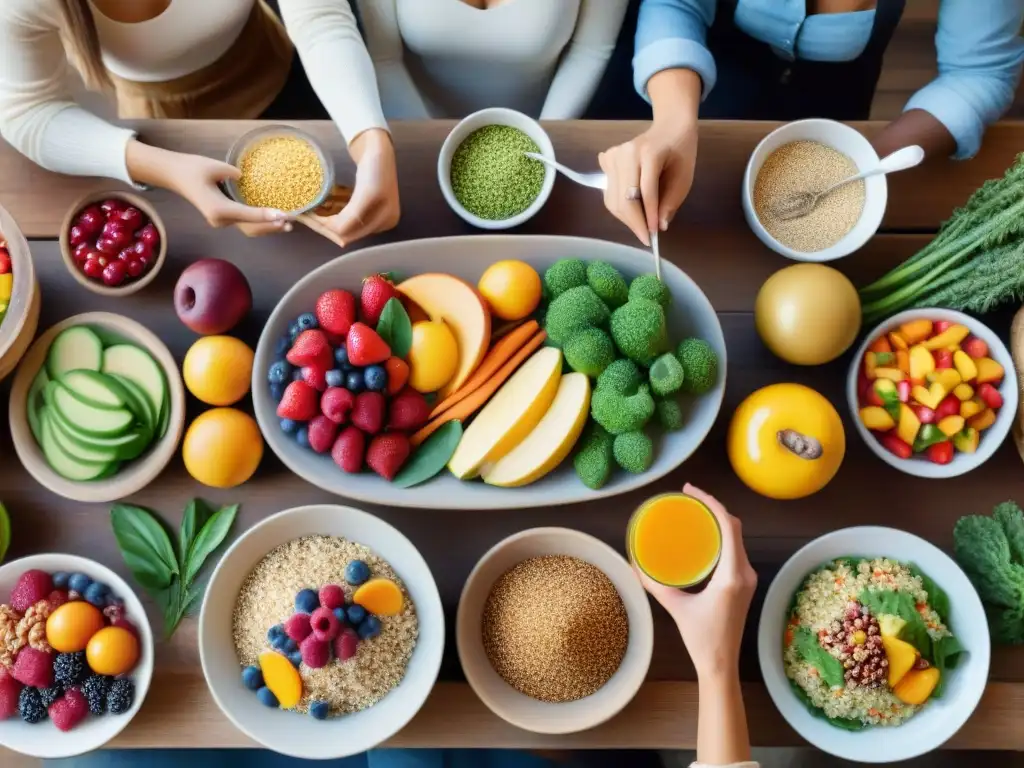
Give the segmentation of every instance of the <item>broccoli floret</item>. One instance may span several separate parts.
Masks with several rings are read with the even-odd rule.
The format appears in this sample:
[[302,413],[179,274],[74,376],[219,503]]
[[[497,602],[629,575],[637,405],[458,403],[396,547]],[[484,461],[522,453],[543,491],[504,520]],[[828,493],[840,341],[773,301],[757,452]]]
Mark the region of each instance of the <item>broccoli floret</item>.
[[586,274],[588,284],[609,308],[613,309],[625,304],[628,299],[629,290],[626,282],[621,273],[614,267],[606,262],[600,261],[593,261],[588,264]]
[[689,338],[683,340],[677,348],[676,355],[684,371],[684,378],[682,386],[682,391],[688,394],[695,395],[703,394],[713,387],[717,379],[718,359],[710,344],[702,339]]
[[653,462],[654,452],[652,440],[642,431],[631,431],[615,436],[613,444],[613,454],[616,461],[621,468],[633,474],[639,474],[648,470]]
[[664,311],[658,303],[649,299],[631,299],[612,313],[610,326],[613,339],[621,352],[627,357],[644,366],[648,366],[663,352],[668,348],[668,341]]
[[597,389],[614,392],[623,395],[630,395],[636,392],[643,379],[639,368],[631,360],[620,358],[611,363],[599,376],[597,382]]
[[655,405],[647,384],[641,384],[634,394],[621,394],[598,386],[593,393],[591,401],[591,414],[594,420],[614,435],[639,430],[647,423],[654,414]]
[[573,335],[563,346],[565,360],[571,369],[595,378],[601,374],[609,364],[615,360],[615,352],[614,345],[609,335],[599,328],[586,328]]
[[586,265],[581,259],[563,259],[555,263],[545,272],[543,282],[547,295],[551,299],[558,297],[569,289],[582,286],[587,284],[587,270]]
[[634,279],[629,286],[628,299],[645,298],[654,301],[663,307],[667,307],[672,299],[667,287],[659,278],[652,274],[645,274]]
[[545,316],[545,330],[553,343],[560,346],[565,344],[572,336],[583,329],[602,326],[608,321],[609,310],[588,285],[568,289],[551,302]]
[[577,475],[586,486],[595,490],[600,489],[606,483],[610,476],[612,468],[613,440],[612,436],[598,424],[591,420],[579,444],[579,448],[574,458],[574,465]]
[[671,353],[665,353],[656,359],[650,368],[649,377],[651,388],[656,395],[665,396],[678,392],[684,383],[684,370],[678,359]]
[[673,398],[667,398],[665,399],[657,399],[655,403],[655,416],[660,426],[666,431],[676,431],[681,429],[684,425],[684,418],[681,406],[677,400]]

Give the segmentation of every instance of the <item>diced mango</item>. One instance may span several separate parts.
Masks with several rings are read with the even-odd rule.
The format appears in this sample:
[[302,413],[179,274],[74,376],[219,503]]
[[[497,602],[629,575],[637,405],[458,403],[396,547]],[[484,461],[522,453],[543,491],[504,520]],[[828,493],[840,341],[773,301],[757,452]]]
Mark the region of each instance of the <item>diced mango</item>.
[[962,381],[959,373],[953,368],[944,368],[933,372],[928,378],[929,383],[939,383],[947,394],[953,391]]
[[912,669],[919,656],[917,649],[911,644],[896,637],[883,635],[882,642],[888,662],[888,683],[891,688],[895,688]]
[[916,437],[921,426],[921,423],[914,411],[907,405],[901,403],[897,431],[898,436],[906,443],[912,445]]
[[981,413],[987,407],[979,398],[975,397],[968,400],[961,402],[960,411],[960,415],[965,419],[969,419],[977,414]]
[[923,381],[928,374],[932,373],[935,369],[935,361],[933,356],[930,351],[923,346],[919,344],[910,348],[908,353],[909,357],[909,375],[912,380]]
[[903,371],[893,367],[877,367],[875,370],[875,378],[881,378],[888,379],[894,382],[902,381],[906,376]]
[[986,383],[995,383],[1001,381],[1004,376],[1004,369],[999,363],[992,359],[985,357],[974,361],[977,368],[977,373],[976,380],[977,384]]
[[[404,601],[400,588],[393,582],[384,578],[375,578],[366,582],[356,590],[353,596],[353,602],[364,607],[367,611],[378,616],[390,616],[398,614],[402,609]],[[878,409],[884,413],[884,409]]]
[[959,400],[964,401],[970,400],[974,394],[973,388],[968,383],[961,383],[954,388],[952,392]]
[[921,404],[933,409],[936,409],[947,393],[939,382],[933,382],[927,389],[923,386],[919,385],[912,388],[911,395],[914,400]]
[[8,302],[12,295],[13,281],[13,273],[8,272],[4,274],[0,274],[0,301]]
[[260,668],[265,684],[276,697],[282,709],[290,709],[295,707],[302,698],[302,681],[297,669],[284,655],[271,651],[260,653],[258,659]]
[[958,348],[953,353],[954,366],[959,373],[963,381],[967,382],[973,380],[977,375],[977,367],[973,359],[965,352]]
[[944,418],[939,421],[937,425],[942,432],[949,437],[952,437],[963,429],[966,420],[960,415],[952,415]]
[[888,338],[893,349],[897,351],[908,351],[909,345],[905,337],[903,337],[901,333],[897,331],[893,331],[888,334]]
[[953,442],[956,450],[965,453],[975,453],[980,441],[980,434],[975,428],[967,427],[953,437]]
[[969,330],[966,326],[959,324],[953,324],[946,329],[941,333],[925,340],[923,343],[926,348],[933,350],[959,345],[969,334]]
[[932,321],[925,319],[918,319],[902,324],[899,329],[899,333],[908,343],[912,345],[927,338],[932,333]]
[[[925,669],[908,671],[893,688],[893,692],[899,700],[905,704],[919,706],[924,704],[933,693],[939,682],[941,675],[940,671],[937,667],[931,666]],[[891,661],[890,663],[890,677],[891,675]]]
[[876,377],[876,370],[877,366],[876,353],[869,351],[865,353],[864,362],[864,369],[865,377],[869,380],[874,380]]
[[878,353],[888,353],[893,351],[888,339],[883,335],[873,341],[869,348],[872,351]]
[[909,362],[909,353],[905,350],[896,350],[894,354],[896,358],[896,367],[909,376],[910,371]]
[[981,432],[992,426],[996,420],[996,412],[990,408],[985,408],[984,410],[967,420],[967,425]]

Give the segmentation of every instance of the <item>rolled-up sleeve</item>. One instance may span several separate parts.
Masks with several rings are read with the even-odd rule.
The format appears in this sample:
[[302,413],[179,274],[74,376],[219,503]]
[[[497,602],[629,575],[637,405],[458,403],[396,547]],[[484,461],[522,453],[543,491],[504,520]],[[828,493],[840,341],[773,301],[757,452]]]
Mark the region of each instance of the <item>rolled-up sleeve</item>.
[[904,110],[919,109],[929,112],[944,125],[956,141],[955,159],[967,159],[977,153],[986,127],[1000,118],[1012,104],[1024,61],[1024,41],[1021,37],[1021,28],[1024,21],[1024,0],[986,0],[981,11],[976,0],[943,0],[940,6],[936,39],[939,76],[913,95]]
[[702,99],[714,88],[717,73],[714,59],[706,45],[707,30],[713,22],[717,0],[642,0],[639,13],[633,62],[634,84],[639,94],[649,101],[647,85],[651,77],[665,69],[688,69],[697,73],[702,79]]

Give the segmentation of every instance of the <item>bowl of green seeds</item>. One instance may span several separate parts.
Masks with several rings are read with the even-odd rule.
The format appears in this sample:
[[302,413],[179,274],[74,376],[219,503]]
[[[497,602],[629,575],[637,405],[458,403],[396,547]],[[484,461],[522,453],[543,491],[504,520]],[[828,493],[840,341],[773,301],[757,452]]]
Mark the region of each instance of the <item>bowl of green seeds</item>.
[[495,230],[512,228],[529,220],[547,201],[554,184],[555,171],[550,167],[523,154],[532,151],[554,160],[554,149],[549,137],[537,121],[517,111],[503,108],[489,108],[471,114],[456,125],[443,143],[438,160],[438,180],[443,194],[450,207],[464,220],[477,228]]

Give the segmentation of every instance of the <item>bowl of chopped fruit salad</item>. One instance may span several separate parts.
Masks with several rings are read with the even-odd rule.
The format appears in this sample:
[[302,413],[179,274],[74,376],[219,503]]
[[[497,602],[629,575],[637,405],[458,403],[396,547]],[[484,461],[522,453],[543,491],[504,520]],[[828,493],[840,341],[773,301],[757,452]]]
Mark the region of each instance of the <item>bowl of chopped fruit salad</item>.
[[10,374],[26,351],[36,332],[40,308],[40,293],[28,244],[13,218],[4,208],[0,205],[0,380]]

